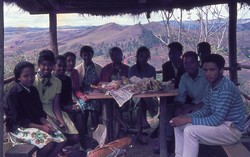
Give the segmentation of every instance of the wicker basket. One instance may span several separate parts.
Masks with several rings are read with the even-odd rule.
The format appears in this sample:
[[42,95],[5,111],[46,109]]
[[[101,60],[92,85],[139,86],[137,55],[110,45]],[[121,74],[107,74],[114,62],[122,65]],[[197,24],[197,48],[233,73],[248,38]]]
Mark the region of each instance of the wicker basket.
[[[132,141],[133,140],[129,137],[124,137],[126,138],[122,138],[109,143],[100,148],[100,147],[97,148],[91,151],[89,151],[87,157],[103,157],[110,156],[115,157],[115,156],[124,157],[126,156],[126,148],[127,148],[131,145]],[[117,155],[113,155],[113,156],[111,154],[115,152],[113,151],[117,151],[118,152]]]

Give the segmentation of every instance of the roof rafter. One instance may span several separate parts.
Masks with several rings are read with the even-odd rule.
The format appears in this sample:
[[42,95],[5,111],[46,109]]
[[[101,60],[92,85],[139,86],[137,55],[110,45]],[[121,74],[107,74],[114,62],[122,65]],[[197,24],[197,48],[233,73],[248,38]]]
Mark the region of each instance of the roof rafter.
[[128,14],[140,14],[146,12],[150,12],[162,10],[171,10],[175,8],[187,9],[187,10],[191,9],[195,7],[200,7],[208,5],[223,4],[238,1],[236,2],[246,3],[250,4],[250,0],[3,0],[7,3],[14,3],[18,6],[24,10],[29,12],[31,14],[37,14],[60,13],[77,13],[86,14],[107,16],[111,15]]

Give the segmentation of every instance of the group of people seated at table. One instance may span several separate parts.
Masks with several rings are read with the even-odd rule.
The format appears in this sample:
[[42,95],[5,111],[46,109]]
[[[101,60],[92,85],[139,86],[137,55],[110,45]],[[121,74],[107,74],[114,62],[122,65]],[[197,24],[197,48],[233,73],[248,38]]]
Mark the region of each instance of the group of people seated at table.
[[[141,78],[156,78],[156,69],[148,63],[151,57],[150,50],[144,46],[138,48],[136,54],[136,63],[131,67],[122,63],[123,59],[123,51],[118,47],[114,47],[110,49],[109,54],[112,62],[103,67],[97,64],[92,61],[94,54],[93,48],[89,46],[83,46],[80,51],[80,56],[83,62],[75,68],[76,58],[75,53],[69,52],[55,57],[53,52],[49,50],[43,50],[39,53],[38,62],[38,70],[36,74],[34,64],[26,61],[22,61],[15,66],[14,73],[16,83],[5,96],[5,103],[4,108],[6,116],[6,128],[13,143],[27,143],[32,144],[40,148],[37,153],[37,157],[53,157],[62,152],[62,148],[80,143],[80,149],[84,151],[88,148],[86,137],[89,131],[88,124],[88,118],[91,118],[92,126],[95,130],[100,122],[100,116],[102,112],[102,100],[93,99],[88,100],[86,95],[92,91],[91,85],[96,85],[101,82],[110,82],[113,80],[119,80],[124,76],[130,78],[134,76]],[[223,70],[225,63],[224,58],[220,55],[211,53],[210,45],[206,42],[199,43],[197,47],[198,53],[192,51],[188,51],[183,54],[183,46],[178,42],[174,42],[168,45],[169,51],[169,60],[162,65],[163,82],[171,81],[178,90],[178,96],[168,98],[168,108],[171,114],[171,121],[166,122],[167,128],[167,141],[169,146],[175,144],[175,150],[176,157],[193,157],[197,156],[199,143],[211,145],[231,144],[237,142],[241,136],[243,128],[244,116],[244,106],[239,92],[236,86],[229,80],[223,76]],[[129,129],[128,123],[124,120],[122,112],[127,108],[136,105],[137,109],[136,127],[137,129],[137,141],[144,145],[148,142],[143,136],[143,129],[150,127],[147,121],[146,116],[147,111],[151,117],[157,115],[159,103],[157,98],[142,98],[134,102],[128,101],[121,109],[113,99],[104,100],[113,105],[114,127],[114,137],[119,139],[121,130],[126,134]],[[159,148],[155,147],[155,152],[159,152]],[[174,150],[169,147],[168,149],[170,152]]]

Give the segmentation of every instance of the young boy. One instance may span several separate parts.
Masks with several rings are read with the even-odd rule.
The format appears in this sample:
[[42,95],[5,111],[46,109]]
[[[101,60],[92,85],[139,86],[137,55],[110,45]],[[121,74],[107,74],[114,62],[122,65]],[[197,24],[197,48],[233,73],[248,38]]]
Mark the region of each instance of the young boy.
[[206,97],[202,100],[203,106],[200,110],[186,115],[182,115],[174,118],[169,122],[175,127],[176,150],[175,151],[176,157],[197,157],[198,155],[199,143],[209,145],[226,145],[236,143],[241,137],[243,131],[244,121],[244,106],[242,98],[238,89],[230,80],[223,76],[223,70],[225,63],[225,61],[223,57],[217,54],[209,54],[203,61],[203,68],[205,76],[210,85],[209,91]]

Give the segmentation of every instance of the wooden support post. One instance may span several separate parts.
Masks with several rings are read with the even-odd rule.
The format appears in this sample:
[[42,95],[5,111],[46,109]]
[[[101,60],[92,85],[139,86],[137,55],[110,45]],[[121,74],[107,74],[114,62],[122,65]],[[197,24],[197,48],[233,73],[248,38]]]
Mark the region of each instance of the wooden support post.
[[170,119],[169,115],[171,114],[167,113],[167,97],[160,97],[160,138],[159,136],[160,140],[160,157],[167,157],[168,155],[168,151],[169,151],[167,146],[166,135],[166,124],[169,123]]
[[57,33],[57,14],[55,13],[50,13],[49,16],[49,26],[50,42],[50,46],[56,57],[59,54],[58,51]]
[[1,127],[0,132],[0,156],[3,156],[3,124],[3,107],[4,87],[4,28],[3,5],[3,0],[0,0],[0,123]]
[[235,1],[229,1],[228,5],[229,7],[229,23],[228,36],[229,54],[229,68],[230,66],[229,74],[231,81],[233,81],[236,85],[238,84],[237,67],[237,43],[236,38],[237,20],[237,2]]
[[107,141],[105,142],[109,142],[113,141],[114,138],[113,133],[113,106],[112,102],[108,99],[102,101],[103,105],[102,109],[103,123],[107,128]]

